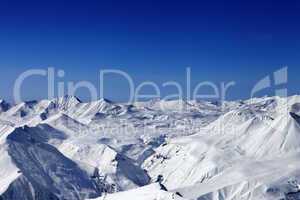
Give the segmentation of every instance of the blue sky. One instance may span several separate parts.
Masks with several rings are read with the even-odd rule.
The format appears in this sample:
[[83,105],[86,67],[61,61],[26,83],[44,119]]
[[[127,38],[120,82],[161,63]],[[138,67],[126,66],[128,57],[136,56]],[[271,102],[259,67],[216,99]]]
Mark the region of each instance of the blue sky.
[[[0,98],[12,100],[12,90],[15,80],[19,74],[28,69],[53,67],[66,71],[65,79],[57,81],[75,81],[86,80],[98,85],[98,72],[102,69],[120,69],[131,75],[136,84],[150,80],[160,85],[166,81],[175,80],[185,86],[185,67],[190,67],[192,71],[192,86],[203,81],[211,81],[217,84],[223,81],[235,81],[236,85],[227,93],[230,99],[248,98],[251,89],[258,80],[284,66],[289,66],[289,81],[287,85],[290,94],[295,94],[300,91],[300,87],[298,75],[300,71],[300,11],[300,5],[299,1],[169,1],[118,1],[114,0],[106,1],[15,1],[1,1],[0,10]],[[45,78],[35,77],[25,82],[23,89],[23,96],[25,100],[45,98],[47,89]],[[119,77],[111,77],[105,89],[105,97],[121,102],[127,98],[127,84]],[[87,101],[89,95],[83,90],[79,90],[77,95]],[[162,89],[163,96],[174,91],[170,89]],[[260,95],[268,94],[272,95],[272,91],[264,91]],[[147,90],[143,92],[151,92],[151,88]]]

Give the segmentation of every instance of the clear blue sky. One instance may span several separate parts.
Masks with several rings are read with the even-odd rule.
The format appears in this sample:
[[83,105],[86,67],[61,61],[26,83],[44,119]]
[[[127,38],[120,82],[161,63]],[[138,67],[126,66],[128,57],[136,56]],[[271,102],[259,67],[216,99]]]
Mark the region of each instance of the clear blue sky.
[[[0,2],[0,98],[12,100],[12,87],[17,76],[25,70],[32,68],[46,68],[50,66],[65,70],[66,74],[64,81],[88,80],[96,84],[99,70],[106,68],[120,69],[130,74],[137,84],[146,80],[151,80],[159,84],[171,80],[176,80],[184,85],[185,79],[185,67],[192,67],[192,86],[199,82],[208,80],[216,83],[234,80],[237,84],[228,94],[231,99],[248,98],[250,89],[256,81],[268,74],[284,66],[289,66],[289,80],[288,87],[290,95],[300,92],[299,76],[300,68],[300,1],[229,1],[191,1],[187,0],[183,1],[150,1],[101,0],[95,1],[64,1],[60,0],[44,1],[23,1],[5,0]],[[46,97],[46,84],[44,78],[33,78],[24,85],[24,92],[23,96],[27,99],[38,99]],[[107,87],[105,94],[107,98],[119,101],[126,99],[126,82],[115,77]],[[84,90],[78,92],[78,96],[88,96]],[[174,92],[164,89],[163,94]]]

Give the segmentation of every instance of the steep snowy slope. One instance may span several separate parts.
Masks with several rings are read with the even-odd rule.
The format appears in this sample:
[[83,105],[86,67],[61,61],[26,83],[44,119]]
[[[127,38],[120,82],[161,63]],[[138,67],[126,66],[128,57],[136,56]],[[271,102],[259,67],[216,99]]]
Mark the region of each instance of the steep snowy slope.
[[40,134],[43,127],[29,128],[31,127],[25,127],[23,128],[18,128],[8,135],[7,140],[8,147],[7,151],[13,162],[18,169],[19,177],[12,182],[7,189],[1,196],[4,199],[80,199],[88,197],[95,197],[101,195],[101,188],[99,188],[92,178],[75,163],[64,156],[55,148],[47,143],[50,137],[63,137],[62,135],[48,134],[50,135]]
[[135,162],[125,156],[121,155],[107,145],[98,143],[85,141],[72,140],[63,143],[59,148],[61,152],[65,155],[70,158],[76,162],[87,164],[94,167],[98,169],[100,174],[106,177],[106,181],[111,184],[115,184],[115,190],[122,191],[138,187],[143,186],[149,183],[150,179],[146,172],[138,166],[133,163]]
[[14,128],[8,125],[0,123],[0,172],[0,194],[4,193],[6,191],[10,184],[12,182],[20,176],[19,172],[18,174],[19,169],[13,162],[9,154],[8,153],[8,144],[6,144],[6,139],[9,134],[14,130]]

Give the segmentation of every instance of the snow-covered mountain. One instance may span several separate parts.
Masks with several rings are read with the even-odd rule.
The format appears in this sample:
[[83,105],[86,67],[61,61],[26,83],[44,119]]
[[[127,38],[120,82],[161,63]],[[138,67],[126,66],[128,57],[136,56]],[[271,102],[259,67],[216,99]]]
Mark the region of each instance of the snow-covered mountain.
[[6,112],[10,107],[10,105],[6,102],[4,100],[0,99],[0,114],[2,112]]
[[268,97],[239,101],[226,102],[222,104],[203,101],[194,101],[174,100],[170,101],[156,100],[148,102],[137,102],[131,105],[112,102],[106,99],[85,103],[72,96],[66,96],[58,99],[26,102],[15,105],[11,105],[0,99],[0,199],[7,200],[23,199],[27,200],[74,199],[110,199],[114,200],[133,199],[145,200],[160,199],[164,200],[175,199],[219,200],[300,199],[300,96],[293,96],[285,98],[275,97]]

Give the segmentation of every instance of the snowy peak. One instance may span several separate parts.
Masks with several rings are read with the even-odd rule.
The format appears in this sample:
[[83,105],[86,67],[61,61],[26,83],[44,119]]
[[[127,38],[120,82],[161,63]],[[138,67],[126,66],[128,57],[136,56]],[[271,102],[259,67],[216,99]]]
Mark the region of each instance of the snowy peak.
[[53,107],[56,108],[63,110],[68,110],[68,109],[73,107],[81,103],[81,102],[77,97],[73,96],[66,95],[66,96],[55,99],[51,101]]
[[78,104],[76,103],[81,103],[81,101],[78,97],[69,95],[64,95],[66,96],[60,97],[59,96],[58,101],[61,102],[66,102],[73,103]]
[[24,102],[16,105],[12,107],[8,110],[6,114],[10,116],[13,116],[23,118],[27,116],[31,113],[35,111],[35,106],[37,105],[37,101],[31,101],[29,102]]
[[0,114],[1,112],[5,112],[10,108],[10,104],[9,104],[3,100],[1,98],[0,101]]

